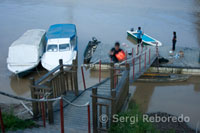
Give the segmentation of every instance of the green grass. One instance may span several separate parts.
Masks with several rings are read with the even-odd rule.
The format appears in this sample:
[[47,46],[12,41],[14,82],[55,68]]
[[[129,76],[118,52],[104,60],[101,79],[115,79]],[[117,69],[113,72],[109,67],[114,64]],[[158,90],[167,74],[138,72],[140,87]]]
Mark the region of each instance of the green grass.
[[38,126],[31,120],[24,120],[20,119],[12,114],[6,113],[2,113],[4,125],[6,131],[10,131],[10,130],[14,131],[19,129],[23,129],[35,127]]
[[112,124],[110,129],[109,132],[112,133],[159,133],[159,132],[154,126],[152,123],[144,122],[143,121],[142,117],[143,117],[141,112],[139,111],[139,107],[135,104],[131,104],[130,103],[129,108],[126,112],[120,113],[118,119],[120,116],[129,118],[132,117],[137,118],[137,122],[136,120],[134,124],[133,122],[134,121],[129,119],[125,122],[116,122]]

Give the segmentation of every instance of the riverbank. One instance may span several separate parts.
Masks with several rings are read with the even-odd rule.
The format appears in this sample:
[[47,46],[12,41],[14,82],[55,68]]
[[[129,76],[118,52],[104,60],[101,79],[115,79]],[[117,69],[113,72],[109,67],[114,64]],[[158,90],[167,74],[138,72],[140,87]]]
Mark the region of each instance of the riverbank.
[[[131,132],[136,132],[141,133],[143,132],[160,133],[164,132],[169,133],[180,133],[184,132],[189,133],[195,133],[195,130],[189,127],[185,121],[183,120],[178,120],[179,118],[179,116],[175,116],[167,113],[161,112],[159,112],[144,114],[140,112],[139,106],[132,102],[129,106],[128,110],[117,115],[114,120],[117,120],[117,118],[119,118],[118,121],[113,123],[111,127],[109,132],[112,133]],[[175,123],[174,119],[178,119],[177,120]],[[162,121],[166,119],[169,119],[165,121]],[[160,120],[157,119],[159,118]]]

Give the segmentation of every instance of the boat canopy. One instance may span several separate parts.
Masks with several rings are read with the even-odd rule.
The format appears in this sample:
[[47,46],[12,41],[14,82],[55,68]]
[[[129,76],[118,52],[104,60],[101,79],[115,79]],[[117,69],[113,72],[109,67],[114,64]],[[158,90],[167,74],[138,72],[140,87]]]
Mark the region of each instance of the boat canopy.
[[23,63],[26,63],[37,62],[41,55],[42,55],[44,48],[44,40],[45,30],[41,29],[31,29],[33,30],[29,30],[22,35],[19,39],[13,42],[9,48],[8,59],[9,60],[7,60],[9,64],[19,64],[23,65]]
[[76,35],[76,26],[73,24],[54,24],[56,25],[51,25],[46,35],[46,38],[47,40],[50,39],[67,38],[70,38],[71,39],[75,37]]

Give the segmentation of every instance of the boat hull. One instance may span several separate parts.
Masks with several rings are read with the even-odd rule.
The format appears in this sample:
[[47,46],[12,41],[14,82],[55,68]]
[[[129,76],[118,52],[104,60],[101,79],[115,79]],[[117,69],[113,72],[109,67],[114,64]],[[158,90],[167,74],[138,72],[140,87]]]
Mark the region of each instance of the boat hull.
[[[9,71],[11,71],[11,72],[19,77],[23,77],[27,75],[33,71],[39,64],[41,62],[38,62],[38,63],[31,66],[24,67],[24,68],[20,66],[15,66],[17,65],[13,66],[12,64],[12,67],[9,63],[7,66]],[[17,68],[21,68],[22,69],[17,69]]]
[[[157,46],[162,46],[162,43],[159,41],[151,37],[146,34],[144,34],[142,39],[143,45],[149,45],[154,46],[159,45]],[[131,37],[132,38],[137,42],[138,40],[137,36],[133,34],[138,33],[135,31],[127,31],[127,35]]]

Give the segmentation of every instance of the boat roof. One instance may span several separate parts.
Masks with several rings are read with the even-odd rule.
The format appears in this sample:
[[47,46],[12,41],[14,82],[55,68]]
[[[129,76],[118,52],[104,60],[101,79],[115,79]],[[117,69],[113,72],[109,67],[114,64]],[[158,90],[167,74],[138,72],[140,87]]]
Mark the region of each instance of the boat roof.
[[27,31],[26,31],[21,37],[12,43],[10,47],[25,45],[34,46],[38,46],[40,43],[42,38],[45,33],[45,30],[43,29],[32,29]]
[[73,24],[54,24],[56,25],[52,25],[50,26],[48,32],[47,30],[46,38],[49,39],[64,38],[74,38],[72,37],[76,36],[76,26]]

